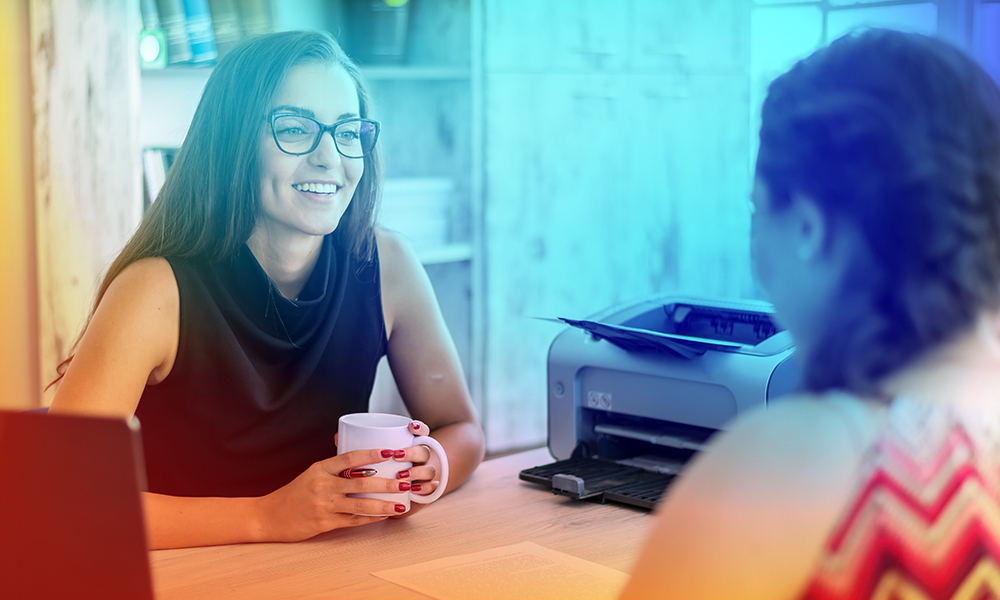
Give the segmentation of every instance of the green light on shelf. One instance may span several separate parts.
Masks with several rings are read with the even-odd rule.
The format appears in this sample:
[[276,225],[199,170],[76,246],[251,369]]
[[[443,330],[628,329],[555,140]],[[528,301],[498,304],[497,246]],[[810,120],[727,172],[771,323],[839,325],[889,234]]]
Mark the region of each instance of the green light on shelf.
[[143,29],[140,34],[139,45],[140,67],[145,69],[158,68],[162,68],[166,67],[168,62],[166,48],[166,39],[165,32],[161,29]]

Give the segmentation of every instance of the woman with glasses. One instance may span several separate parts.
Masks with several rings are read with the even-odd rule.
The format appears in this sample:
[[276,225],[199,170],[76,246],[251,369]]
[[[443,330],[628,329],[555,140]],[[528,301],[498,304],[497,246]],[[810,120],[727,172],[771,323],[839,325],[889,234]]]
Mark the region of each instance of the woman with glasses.
[[752,252],[757,278],[774,304],[779,321],[792,332],[805,377],[801,395],[738,419],[693,462],[667,495],[623,598],[901,598],[1000,598],[1000,158],[1000,88],[973,60],[938,39],[884,30],[871,30],[836,40],[773,81],[763,107],[752,222]]
[[[52,411],[139,417],[141,422],[149,489],[144,501],[153,548],[263,541],[298,541],[332,529],[375,522],[402,512],[404,505],[347,494],[406,491],[429,495],[437,487],[438,458],[427,446],[337,454],[334,436],[340,415],[367,410],[378,360],[386,354],[417,433],[433,435],[445,447],[450,465],[449,489],[462,484],[483,458],[484,440],[455,351],[426,275],[410,247],[399,237],[374,223],[382,173],[378,144],[379,123],[371,118],[372,101],[359,70],[328,35],[314,32],[288,32],[252,38],[225,55],[210,77],[188,133],[161,192],[100,285],[94,310],[72,356],[64,363]],[[396,479],[354,476],[360,466],[389,460],[414,463]]]

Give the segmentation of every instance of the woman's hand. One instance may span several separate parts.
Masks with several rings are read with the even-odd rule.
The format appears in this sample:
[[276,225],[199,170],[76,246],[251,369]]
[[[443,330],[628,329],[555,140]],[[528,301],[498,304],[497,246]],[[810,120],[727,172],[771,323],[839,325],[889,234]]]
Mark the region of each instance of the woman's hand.
[[[436,453],[427,446],[417,445],[402,450],[403,454],[394,454],[393,459],[398,462],[412,462],[413,466],[398,473],[397,478],[401,481],[405,481],[411,483],[411,490],[414,494],[426,496],[434,492],[439,484],[437,479],[440,468],[440,460]],[[420,436],[426,436],[430,434],[430,428],[420,420],[413,420],[409,426],[410,433]],[[406,517],[424,508],[427,504],[411,502],[409,511],[401,515],[393,515],[394,519]]]
[[[410,487],[410,482],[377,477],[350,478],[339,476],[346,470],[361,466],[386,461],[400,450],[374,449],[352,451],[315,463],[291,482],[268,495],[258,498],[257,514],[261,541],[300,541],[330,530],[373,523],[397,514],[406,509],[404,505],[375,499],[347,497],[347,493],[398,493]],[[414,449],[407,449],[407,454]]]

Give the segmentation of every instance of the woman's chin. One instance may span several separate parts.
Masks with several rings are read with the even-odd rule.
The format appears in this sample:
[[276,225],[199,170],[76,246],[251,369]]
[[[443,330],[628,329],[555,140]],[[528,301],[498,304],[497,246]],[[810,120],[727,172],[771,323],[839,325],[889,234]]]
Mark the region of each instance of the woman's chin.
[[338,229],[343,216],[343,212],[335,218],[316,219],[315,221],[308,223],[302,228],[303,232],[316,236],[322,236],[329,235]]

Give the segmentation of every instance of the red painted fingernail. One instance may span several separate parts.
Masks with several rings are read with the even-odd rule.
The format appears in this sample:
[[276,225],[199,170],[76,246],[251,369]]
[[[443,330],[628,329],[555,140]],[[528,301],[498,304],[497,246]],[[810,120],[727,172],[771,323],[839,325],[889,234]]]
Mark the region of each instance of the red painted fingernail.
[[412,484],[410,490],[413,492],[420,492],[422,488],[422,484]]
[[410,472],[409,469],[405,469],[400,471],[397,473],[397,478],[402,479],[408,478],[410,476]]
[[402,504],[395,504],[394,508],[395,512],[400,513],[402,513],[406,511],[406,506]]
[[389,450],[387,449],[381,451],[381,456],[384,458],[390,458],[394,456],[394,454],[393,450]]
[[408,482],[399,482],[398,487],[400,491],[409,491],[411,488],[411,484]]
[[394,459],[395,458],[403,458],[407,455],[405,450],[396,450],[393,454]]

